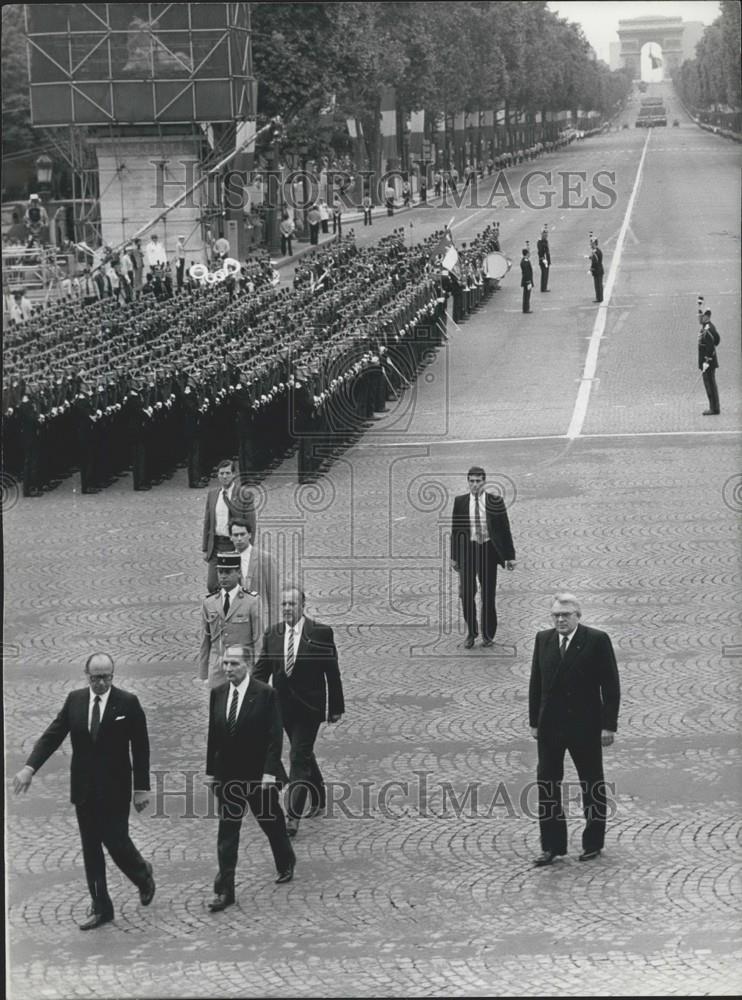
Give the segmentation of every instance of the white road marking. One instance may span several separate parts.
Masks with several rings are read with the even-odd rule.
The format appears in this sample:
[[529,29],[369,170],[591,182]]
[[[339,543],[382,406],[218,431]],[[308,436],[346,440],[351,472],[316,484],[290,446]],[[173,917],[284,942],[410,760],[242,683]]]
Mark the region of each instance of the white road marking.
[[[484,438],[427,440],[390,442],[384,442],[357,444],[350,451],[357,451],[371,449],[426,447],[430,450],[447,446],[478,445],[547,441],[566,441],[570,440],[566,434],[535,436],[519,436]],[[742,430],[708,429],[710,430],[670,430],[592,433],[580,435],[580,440],[597,439],[663,437],[725,436],[742,435]]]
[[572,417],[566,436],[572,440],[581,434],[588,408],[593,378],[596,372],[600,341],[604,333],[607,317],[607,309],[616,280],[631,216],[639,187],[644,163],[652,131],[648,130],[632,191],[618,238],[604,292],[604,300],[598,309],[586,358],[581,385],[578,392]]

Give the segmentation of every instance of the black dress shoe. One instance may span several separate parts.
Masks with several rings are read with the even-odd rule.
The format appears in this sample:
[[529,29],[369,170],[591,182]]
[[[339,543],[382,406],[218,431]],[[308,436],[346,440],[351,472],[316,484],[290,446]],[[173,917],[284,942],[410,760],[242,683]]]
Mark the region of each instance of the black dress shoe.
[[483,648],[484,647],[490,647],[494,645],[494,639],[484,639],[482,643]]
[[216,894],[212,900],[208,905],[208,909],[213,913],[222,911],[235,902],[235,897],[231,894]]
[[556,852],[545,850],[539,856],[535,858],[533,863],[535,867],[543,867],[551,865],[557,857],[562,856]]
[[289,867],[279,873],[275,881],[276,884],[281,884],[290,882],[293,878],[295,866],[293,862]]
[[475,641],[475,636],[467,636],[463,646],[467,649],[473,648]]
[[79,925],[81,931],[86,931],[95,929],[109,922],[112,922],[114,918],[112,913],[95,913],[89,920]]
[[601,853],[601,849],[590,849],[588,850],[584,850],[579,856],[579,861],[583,862],[591,860],[598,857]]
[[147,906],[151,903],[155,893],[155,883],[153,877],[153,871],[151,863],[145,863],[147,870],[147,879],[139,888],[140,901],[143,906]]
[[719,415],[720,411],[718,410],[716,411],[708,409],[710,410],[705,410],[702,415]]

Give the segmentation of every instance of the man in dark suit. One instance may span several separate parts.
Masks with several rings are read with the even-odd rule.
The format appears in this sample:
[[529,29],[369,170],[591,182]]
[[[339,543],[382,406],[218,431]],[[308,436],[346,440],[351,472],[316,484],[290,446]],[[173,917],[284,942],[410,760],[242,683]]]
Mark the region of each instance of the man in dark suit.
[[605,632],[580,624],[580,605],[572,594],[560,593],[554,596],[551,612],[555,627],[537,633],[533,656],[529,692],[529,713],[531,732],[538,742],[538,764],[539,816],[542,853],[533,863],[539,867],[551,865],[556,857],[567,854],[567,827],[562,804],[561,786],[565,752],[569,752],[580,779],[585,820],[580,861],[592,860],[599,855],[604,845],[607,805],[601,748],[612,745],[617,725],[620,697],[619,675],[611,640]]
[[145,715],[136,696],[112,685],[114,665],[108,654],[92,654],[84,667],[90,686],[70,692],[60,712],[34,746],[26,764],[14,778],[14,793],[27,792],[33,776],[69,735],[72,743],[71,774],[71,801],[75,805],[82,844],[85,871],[92,902],[90,918],[80,926],[82,930],[94,929],[113,920],[114,910],[107,888],[104,845],[117,866],[139,888],[141,904],[149,905],[155,893],[152,866],[144,860],[129,837],[128,823],[132,792],[132,769],[134,807],[139,813],[149,802],[149,744]]
[[530,297],[533,284],[533,272],[532,265],[530,261],[530,251],[527,245],[522,251],[522,258],[520,264],[521,271],[522,303],[522,312],[527,314],[531,312],[530,307]]
[[217,554],[223,551],[233,551],[233,545],[229,533],[229,523],[233,517],[247,520],[251,527],[251,534],[255,534],[256,518],[253,498],[250,490],[236,482],[236,469],[233,461],[228,458],[219,463],[217,474],[219,486],[208,491],[203,526],[202,553],[208,565],[207,580],[207,591],[212,594],[218,589],[217,568]]
[[502,497],[485,489],[486,471],[480,467],[471,467],[467,474],[469,492],[455,497],[453,509],[450,553],[453,570],[459,574],[459,591],[468,632],[464,645],[468,649],[472,648],[478,633],[476,602],[477,580],[479,584],[481,599],[481,621],[484,647],[492,646],[497,627],[496,601],[497,565],[513,570],[516,566],[515,553],[506,506]]
[[282,729],[276,694],[271,687],[249,676],[249,654],[242,646],[230,646],[225,649],[222,666],[228,682],[211,691],[207,745],[206,782],[217,797],[220,815],[217,845],[219,870],[214,885],[215,896],[209,905],[210,912],[219,912],[235,902],[235,876],[242,819],[249,808],[269,842],[278,874],[277,884],[292,881],[296,858],[287,835],[285,819],[280,803],[278,782],[286,777],[281,761]]
[[304,613],[305,593],[297,587],[288,587],[281,592],[281,606],[284,622],[265,631],[262,651],[252,675],[266,683],[271,676],[279,699],[284,728],[290,740],[290,768],[287,813],[289,836],[295,836],[306,804],[307,792],[311,793],[309,816],[317,815],[326,805],[326,794],[324,781],[314,753],[314,746],[321,722],[338,723],[345,709],[343,692],[332,628],[307,618]]
[[598,239],[591,236],[590,241],[591,248],[590,261],[590,272],[593,276],[595,293],[595,303],[603,303],[603,280],[604,272],[602,251],[599,247],[598,243]]
[[550,256],[550,251],[548,239],[548,227],[545,225],[542,230],[541,236],[537,242],[537,249],[540,272],[540,291],[543,293],[549,291],[548,286],[549,273],[551,261]]

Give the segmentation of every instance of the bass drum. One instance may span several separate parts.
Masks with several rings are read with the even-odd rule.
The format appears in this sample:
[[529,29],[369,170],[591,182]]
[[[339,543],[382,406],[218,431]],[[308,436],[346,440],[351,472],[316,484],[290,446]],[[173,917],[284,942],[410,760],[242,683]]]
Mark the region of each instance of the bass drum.
[[509,271],[512,263],[505,255],[497,251],[489,253],[485,258],[484,263],[484,272],[488,278],[498,280],[502,279]]

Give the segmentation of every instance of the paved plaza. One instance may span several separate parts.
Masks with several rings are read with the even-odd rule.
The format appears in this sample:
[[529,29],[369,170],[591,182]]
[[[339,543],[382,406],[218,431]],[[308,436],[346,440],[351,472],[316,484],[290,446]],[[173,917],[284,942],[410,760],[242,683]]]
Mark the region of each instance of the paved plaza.
[[[135,493],[128,475],[97,496],[81,496],[76,475],[39,499],[20,499],[12,481],[4,491],[6,787],[69,690],[82,684],[83,661],[94,649],[112,652],[118,684],[136,693],[147,713],[152,745],[153,802],[131,821],[133,839],[154,866],[158,892],[147,910],[114,866],[108,865],[116,921],[88,935],[78,931],[88,905],[74,808],[68,802],[69,743],[36,776],[27,797],[6,799],[8,986],[12,999],[285,996],[738,995],[742,986],[740,795],[740,562],[739,147],[697,129],[683,116],[681,129],[619,131],[579,143],[535,165],[554,174],[555,204],[541,211],[520,204],[517,186],[528,165],[511,172],[518,206],[420,209],[376,222],[374,238],[401,224],[417,239],[454,217],[454,237],[464,242],[495,217],[514,267],[499,291],[449,338],[412,387],[318,483],[296,486],[296,457],[287,459],[257,489],[259,540],[304,580],[310,615],[334,626],[348,710],[340,725],[323,727],[316,750],[332,790],[328,815],[301,823],[294,882],[275,886],[268,844],[250,819],[244,824],[235,906],[217,915],[206,910],[216,866],[216,825],[203,784],[208,694],[196,680],[200,600],[206,590],[200,535],[206,490],[188,490],[184,470],[149,493]],[[569,856],[546,870],[531,867],[540,845],[535,810],[536,745],[528,730],[527,691],[535,632],[548,626],[551,594],[566,587],[582,599],[584,621],[611,634],[621,674],[622,700],[616,744],[605,752],[606,778],[613,783],[605,853],[589,864],[578,864],[581,809],[571,785]],[[464,491],[469,465],[482,463],[508,503],[518,565],[499,579],[497,645],[468,651],[446,550],[453,496]],[[696,366],[696,296],[704,293],[719,332],[721,416],[704,418],[705,396]],[[533,315],[521,314],[518,261],[525,238],[534,246],[544,222],[551,226],[551,293],[533,292]],[[605,209],[560,207],[560,171],[615,171],[615,202]],[[585,259],[591,229],[604,249],[608,293],[600,317]],[[583,370],[590,349],[598,351],[594,375]]]

